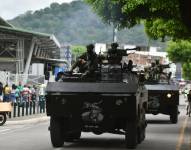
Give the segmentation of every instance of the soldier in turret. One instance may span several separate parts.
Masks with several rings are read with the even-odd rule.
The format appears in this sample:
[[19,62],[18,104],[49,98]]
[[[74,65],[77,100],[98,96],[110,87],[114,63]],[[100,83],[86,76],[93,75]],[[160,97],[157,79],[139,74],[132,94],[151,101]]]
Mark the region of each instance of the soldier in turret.
[[82,73],[82,77],[83,76],[89,75],[94,73],[93,72],[97,69],[98,63],[97,55],[94,50],[94,45],[92,44],[90,44],[86,46],[87,50],[87,52],[83,53],[78,59],[72,66],[71,71],[70,69],[71,73],[77,66],[79,69],[79,73]]
[[118,49],[118,45],[119,47],[118,43],[112,43],[111,45],[111,49],[108,49],[108,54],[107,58],[109,63],[112,64],[120,64],[123,56],[127,56],[126,50]]

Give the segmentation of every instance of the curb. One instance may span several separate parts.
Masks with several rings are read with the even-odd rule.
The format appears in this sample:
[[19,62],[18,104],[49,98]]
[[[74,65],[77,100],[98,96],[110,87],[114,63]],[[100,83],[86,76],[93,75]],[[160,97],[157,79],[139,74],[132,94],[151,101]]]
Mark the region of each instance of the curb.
[[14,125],[29,124],[33,124],[49,121],[50,119],[50,117],[44,116],[42,117],[34,118],[22,120],[12,121],[6,121],[6,123],[4,124],[9,125]]

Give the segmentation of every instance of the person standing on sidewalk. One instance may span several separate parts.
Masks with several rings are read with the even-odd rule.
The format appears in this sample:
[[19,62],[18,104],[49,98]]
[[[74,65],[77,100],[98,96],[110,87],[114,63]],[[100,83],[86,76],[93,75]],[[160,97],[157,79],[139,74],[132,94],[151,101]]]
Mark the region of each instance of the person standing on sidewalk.
[[0,83],[0,102],[4,101],[3,100],[3,85],[1,81]]
[[189,90],[189,94],[188,92],[187,96],[188,103],[187,108],[187,116],[188,114],[190,118],[191,112],[191,90]]
[[27,85],[24,85],[24,87],[21,93],[22,97],[22,102],[29,102],[30,92],[30,90]]
[[11,92],[11,88],[7,85],[9,84],[6,84],[3,90],[3,96],[4,94],[3,101],[4,102],[10,102],[11,101],[10,96]]
[[17,87],[17,91],[19,94],[19,98],[18,96],[17,101],[20,101],[21,103],[22,99],[22,92],[24,87],[23,86],[21,82],[22,81],[19,81],[19,85]]
[[13,83],[11,91],[10,98],[13,103],[16,103],[16,90],[17,86],[14,84]]

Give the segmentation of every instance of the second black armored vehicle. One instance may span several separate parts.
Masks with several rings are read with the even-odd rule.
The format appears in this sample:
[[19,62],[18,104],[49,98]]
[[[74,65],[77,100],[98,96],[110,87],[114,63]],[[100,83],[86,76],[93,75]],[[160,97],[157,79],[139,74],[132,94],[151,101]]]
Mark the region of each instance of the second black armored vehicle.
[[[113,63],[110,57],[110,61],[105,61],[104,63],[100,63],[98,69],[93,76],[83,78],[78,74],[63,75],[62,82],[48,82],[46,99],[47,115],[50,116],[50,133],[52,145],[55,147],[59,147],[63,146],[64,142],[73,141],[80,138],[82,132],[92,132],[98,135],[104,133],[120,134],[125,135],[125,143],[128,148],[134,148],[145,139],[145,133],[146,123],[145,114],[147,107],[147,100],[142,75],[135,72],[129,71],[124,68],[121,63]],[[123,55],[124,51],[119,53],[120,49],[117,55]]]
[[147,90],[148,98],[148,106],[147,113],[156,115],[161,113],[162,114],[169,115],[170,117],[170,121],[173,123],[177,123],[178,119],[178,114],[179,96],[179,92],[178,87],[171,79],[171,72],[169,72],[169,64],[163,65],[165,64],[153,63],[151,67],[146,71],[147,73],[147,79],[145,85]]

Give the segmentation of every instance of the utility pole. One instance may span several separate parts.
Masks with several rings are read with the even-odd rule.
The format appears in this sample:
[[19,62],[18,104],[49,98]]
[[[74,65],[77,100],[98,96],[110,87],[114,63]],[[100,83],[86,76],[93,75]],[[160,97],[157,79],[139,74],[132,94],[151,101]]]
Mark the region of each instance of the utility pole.
[[118,31],[116,27],[117,26],[113,26],[113,42],[117,42],[117,31]]

